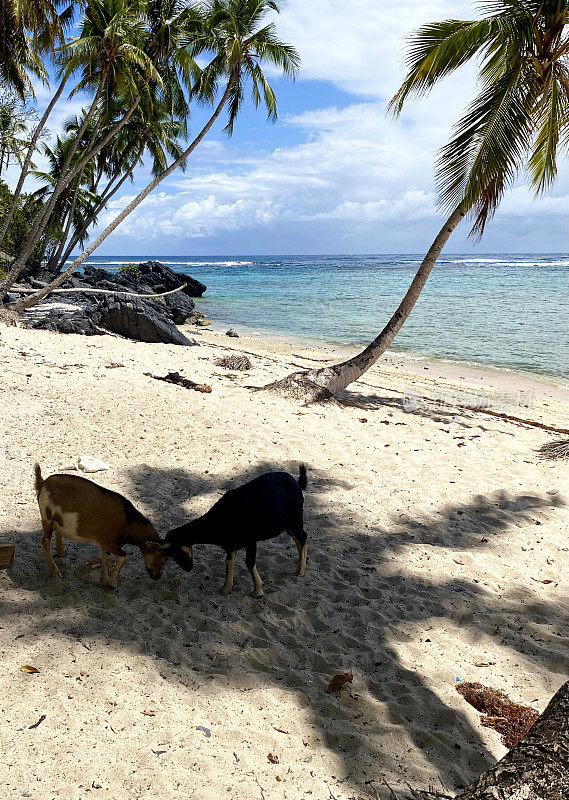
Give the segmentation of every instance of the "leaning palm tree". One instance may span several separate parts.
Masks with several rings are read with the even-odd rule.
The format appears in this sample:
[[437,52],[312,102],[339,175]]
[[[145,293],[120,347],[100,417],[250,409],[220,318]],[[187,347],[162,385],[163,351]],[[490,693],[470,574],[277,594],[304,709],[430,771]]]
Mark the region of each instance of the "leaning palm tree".
[[525,171],[536,196],[549,188],[557,174],[557,153],[560,145],[566,148],[569,136],[568,0],[479,0],[478,5],[488,11],[486,18],[470,21],[448,20],[423,25],[410,36],[408,50],[408,73],[401,87],[390,102],[390,109],[397,117],[408,98],[426,93],[440,80],[477,55],[480,59],[479,92],[455,127],[452,138],[438,156],[436,174],[441,207],[448,216],[424,258],[403,300],[378,336],[359,354],[343,363],[291,375],[269,387],[281,392],[318,398],[339,392],[366,372],[386,350],[410,314],[447,240],[466,215],[473,221],[471,235],[480,239],[487,222],[494,214],[506,190],[511,187],[520,171]]
[[[225,130],[231,134],[245,96],[245,87],[250,83],[253,100],[257,106],[263,101],[267,109],[269,119],[276,119],[277,111],[275,94],[261,68],[263,62],[278,68],[284,75],[294,78],[299,67],[300,60],[295,48],[277,39],[274,23],[261,24],[269,10],[279,11],[278,4],[272,0],[208,0],[187,9],[187,50],[194,60],[205,54],[213,54],[211,60],[201,73],[192,91],[193,97],[214,105],[213,113],[189,146],[142,190],[71,265],[46,287],[11,306],[17,313],[39,302],[71,275],[84,261],[157,186],[186,161],[210,130],[227,105],[228,121]],[[215,104],[216,91],[222,88],[221,95]]]
[[[133,179],[133,170],[139,163],[143,163],[146,150],[152,159],[151,170],[153,175],[158,175],[168,167],[168,157],[177,159],[183,152],[182,138],[185,134],[185,120],[172,119],[170,115],[169,104],[156,100],[150,114],[147,108],[143,112],[140,107],[112,143],[102,150],[95,161],[90,189],[92,194],[97,193],[97,199],[83,219],[82,225],[76,228],[66,244],[64,251],[58,251],[43,270],[42,280],[51,280],[60,273],[78,244],[84,245],[89,228],[95,224],[98,216],[125,182]],[[66,129],[68,133],[78,127],[78,121],[71,120]],[[184,161],[180,168],[186,167]]]

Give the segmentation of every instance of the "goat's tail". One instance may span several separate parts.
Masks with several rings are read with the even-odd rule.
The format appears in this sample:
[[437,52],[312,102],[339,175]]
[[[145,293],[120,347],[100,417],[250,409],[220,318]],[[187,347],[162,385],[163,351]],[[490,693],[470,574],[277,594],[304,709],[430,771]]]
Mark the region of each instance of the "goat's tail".
[[305,492],[307,485],[307,472],[306,467],[302,462],[299,466],[299,473],[298,484],[301,490]]
[[40,467],[37,461],[34,465],[35,488],[36,494],[39,494],[44,481],[43,480]]

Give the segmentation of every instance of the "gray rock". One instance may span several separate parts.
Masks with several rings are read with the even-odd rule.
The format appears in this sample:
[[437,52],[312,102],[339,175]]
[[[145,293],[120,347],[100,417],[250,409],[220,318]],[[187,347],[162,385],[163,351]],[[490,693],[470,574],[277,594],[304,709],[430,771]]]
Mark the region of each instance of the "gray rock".
[[239,338],[239,334],[233,329],[229,329],[226,333],[227,336],[233,338]]
[[179,331],[173,323],[163,317],[158,316],[149,305],[140,300],[126,299],[116,296],[107,296],[100,302],[99,319],[99,324],[107,330],[129,338],[152,343],[157,342],[184,345],[194,344]]
[[91,266],[86,266],[83,271],[82,278],[91,286],[102,288],[102,282],[112,282],[115,288],[119,287],[136,293],[159,293],[172,290],[186,284],[181,293],[189,297],[201,297],[208,287],[187,274],[175,272],[167,266],[155,261],[150,261],[139,264],[136,270],[124,270],[114,273]]
[[100,334],[95,321],[88,308],[73,302],[59,302],[50,300],[24,311],[20,316],[25,325],[34,328],[56,331],[63,333],[72,333],[86,335]]
[[[176,324],[182,324],[194,319],[195,305],[192,296],[201,295],[206,287],[189,276],[176,273],[158,262],[148,262],[140,265],[137,271],[126,271],[114,273],[91,266],[85,266],[83,272],[72,276],[64,283],[62,288],[75,289],[90,288],[105,289],[118,294],[91,294],[79,291],[63,295],[53,295],[41,304],[22,314],[23,322],[29,326],[67,333],[74,333],[90,335],[101,334],[106,330],[133,339],[149,342],[173,343],[185,346],[198,343],[191,341],[176,328]],[[136,294],[150,294],[166,292],[179,287],[184,283],[190,284],[175,294],[152,298],[129,298],[118,292],[128,292]],[[32,286],[39,288],[46,285],[34,279]]]

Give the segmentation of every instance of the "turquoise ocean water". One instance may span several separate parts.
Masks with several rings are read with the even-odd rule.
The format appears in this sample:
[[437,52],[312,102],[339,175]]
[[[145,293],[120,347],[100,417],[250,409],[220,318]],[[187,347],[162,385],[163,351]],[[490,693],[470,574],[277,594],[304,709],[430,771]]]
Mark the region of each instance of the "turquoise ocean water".
[[[429,279],[419,301],[391,348],[421,356],[462,361],[538,373],[558,378],[569,378],[569,259],[566,254],[480,255],[449,255],[441,257]],[[328,343],[365,345],[378,333],[402,299],[422,256],[404,255],[281,256],[165,257],[153,254],[127,257],[91,256],[86,263],[115,271],[124,263],[156,260],[196,277],[209,287],[197,306],[216,324],[298,339],[304,338]]]

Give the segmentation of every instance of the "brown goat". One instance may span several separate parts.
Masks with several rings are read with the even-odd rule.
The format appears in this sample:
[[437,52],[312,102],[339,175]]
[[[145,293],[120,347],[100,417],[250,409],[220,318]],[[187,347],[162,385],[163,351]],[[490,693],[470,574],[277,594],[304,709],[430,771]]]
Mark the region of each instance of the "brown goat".
[[[51,554],[51,537],[55,533],[57,557],[64,557],[63,536],[79,542],[96,542],[101,548],[101,583],[108,587],[116,587],[119,574],[127,559],[123,545],[135,545],[140,549],[147,571],[154,580],[160,579],[167,556],[152,545],[161,541],[153,525],[123,496],[82,477],[63,474],[54,474],[43,480],[40,467],[36,462],[35,467],[35,488],[40,511],[43,531],[42,545],[49,570],[54,577],[61,578],[61,574]],[[109,555],[114,555],[117,559],[109,575]]]

